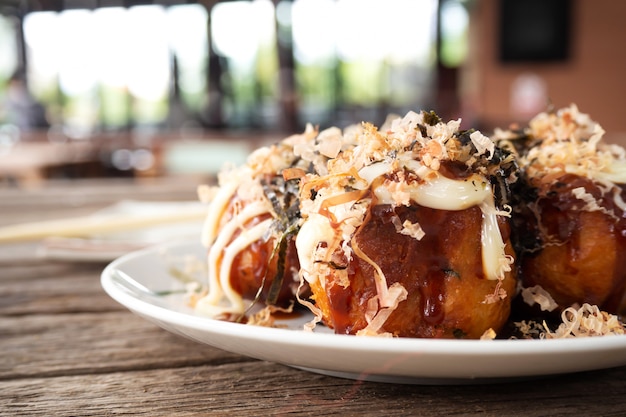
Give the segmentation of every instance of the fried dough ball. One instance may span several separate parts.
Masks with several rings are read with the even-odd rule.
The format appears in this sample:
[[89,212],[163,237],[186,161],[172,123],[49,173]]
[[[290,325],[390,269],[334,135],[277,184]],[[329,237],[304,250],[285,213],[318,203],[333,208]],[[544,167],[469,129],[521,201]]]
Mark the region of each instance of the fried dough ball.
[[[489,328],[497,332],[505,323],[510,314],[510,299],[502,299],[492,302],[485,301],[501,291],[514,295],[516,282],[514,272],[507,272],[502,281],[485,279],[481,257],[481,210],[475,207],[460,211],[437,210],[413,205],[394,209],[388,205],[379,205],[372,208],[364,223],[356,234],[354,242],[372,262],[379,266],[390,285],[398,282],[407,290],[407,296],[389,316],[379,331],[402,337],[453,338],[480,338]],[[322,279],[311,284],[315,301],[321,310],[326,324],[338,333],[354,334],[367,327],[368,302],[376,296],[375,271],[371,264],[358,256],[347,264],[349,285],[343,286],[339,274],[329,274],[322,289]],[[401,220],[422,224],[425,234],[421,240],[397,233],[391,219],[397,215]],[[505,231],[507,254],[513,256],[505,221],[499,225]]]
[[288,137],[275,144],[260,148],[253,152],[243,166],[226,168],[219,173],[218,179],[219,185],[215,187],[200,187],[199,194],[201,199],[210,203],[202,234],[202,242],[207,249],[208,282],[205,289],[206,294],[193,298],[192,303],[198,313],[216,318],[242,320],[254,304],[262,302],[270,307],[286,307],[296,303],[298,295],[307,293],[307,285],[299,279],[299,260],[296,253],[295,239],[300,223],[299,200],[300,178],[307,173],[324,173],[326,161],[351,144],[332,128],[320,132],[308,125],[304,133]]
[[[298,260],[296,256],[292,223],[298,221],[296,184],[289,184],[279,175],[265,174],[255,177],[244,171],[244,177],[220,188],[212,202],[205,224],[203,239],[207,247],[208,283],[208,293],[197,301],[195,307],[199,312],[213,317],[230,320],[240,320],[251,305],[259,301],[284,308],[294,302],[300,285]],[[276,203],[274,208],[267,195]]]
[[515,257],[509,237],[508,212],[505,208],[508,194],[508,181],[513,179],[516,167],[512,159],[478,131],[459,131],[460,121],[443,122],[433,113],[410,113],[379,130],[371,124],[365,124],[356,146],[329,162],[329,175],[309,175],[304,179],[300,197],[303,220],[296,242],[303,277],[312,288],[311,308],[321,322],[341,334],[410,337],[448,338],[479,338],[489,331],[498,332],[508,319],[516,284],[515,272],[511,265]]
[[[285,249],[281,255],[278,249],[280,236],[262,237],[253,241],[247,246],[239,251],[233,259],[229,274],[229,282],[233,290],[244,298],[252,300],[268,301],[272,304],[285,307],[294,300],[300,283],[298,276],[299,264],[295,248],[295,240],[293,235],[286,235],[285,240]],[[229,243],[235,241],[245,230],[249,230],[271,218],[268,212],[245,221],[235,233]],[[223,218],[224,225],[233,219],[233,209],[242,203],[236,200],[230,203],[229,214]],[[278,275],[281,282],[274,287],[274,280]]]
[[[623,310],[622,303],[626,282],[626,227],[623,213],[596,183],[584,177],[570,174],[565,174],[549,182],[535,182],[537,196],[526,209],[521,210],[518,219],[520,239],[525,242],[519,264],[524,286],[529,287],[539,285],[547,291],[561,308],[588,303],[610,313],[617,313]],[[583,209],[584,203],[574,195],[573,189],[592,197],[599,209],[589,210]],[[619,219],[608,213],[619,213]]]
[[604,130],[586,114],[579,112],[575,104],[569,107],[545,112],[534,117],[525,129],[496,132],[496,143],[517,149],[522,181],[518,181],[512,231],[518,255],[519,274],[524,287],[540,286],[548,292],[561,309],[574,305],[592,304],[610,313],[624,312],[623,298],[626,286],[626,223],[623,185],[626,181],[626,153],[622,147],[603,143]]

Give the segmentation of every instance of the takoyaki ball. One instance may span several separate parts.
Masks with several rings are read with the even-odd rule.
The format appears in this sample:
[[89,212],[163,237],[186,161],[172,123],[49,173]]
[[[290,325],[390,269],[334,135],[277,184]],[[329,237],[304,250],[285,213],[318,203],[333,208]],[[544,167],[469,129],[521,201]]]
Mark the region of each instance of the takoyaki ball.
[[603,142],[604,130],[586,114],[580,112],[576,106],[541,113],[531,120],[528,127],[523,129],[496,132],[496,143],[516,150],[522,175],[516,186],[512,232],[518,255],[519,274],[524,287],[540,286],[549,293],[561,309],[586,303],[595,305],[612,314],[623,311],[622,301],[626,284],[626,223],[623,185],[626,181],[626,151],[619,146]]
[[250,310],[251,305],[261,301],[270,306],[283,307],[296,304],[298,296],[307,292],[307,286],[299,277],[299,262],[295,247],[295,237],[300,225],[299,196],[300,178],[308,173],[325,173],[326,161],[351,144],[333,128],[321,132],[308,125],[304,133],[291,136],[273,145],[259,148],[250,155],[243,166],[226,168],[219,173],[218,186],[200,188],[201,199],[210,203],[202,234],[202,242],[207,249],[208,280],[206,293],[194,300],[194,307],[200,314],[227,319],[239,319]]
[[[596,305],[606,312],[620,313],[626,282],[626,224],[623,210],[616,206],[612,194],[606,194],[598,184],[588,178],[570,174],[565,174],[548,182],[531,181],[536,187],[536,198],[521,212],[523,217],[518,220],[521,237],[527,244],[519,263],[524,286],[529,287],[540,285],[552,296],[557,304],[563,308],[576,304],[581,305],[585,303]],[[589,202],[577,198],[584,194]],[[598,208],[589,210],[588,204]]]
[[[483,269],[481,253],[481,210],[477,207],[456,211],[438,210],[415,205],[394,208],[389,205],[377,205],[372,208],[365,221],[355,235],[354,242],[366,256],[356,257],[347,264],[349,285],[343,284],[341,274],[331,274],[311,284],[316,304],[322,311],[325,323],[338,333],[355,334],[368,327],[369,302],[377,296],[375,263],[383,272],[389,285],[400,284],[407,292],[406,299],[398,304],[377,332],[403,337],[456,338],[480,338],[488,329],[500,330],[510,315],[510,298],[500,299],[498,293],[514,294],[516,282],[513,271],[506,272],[502,280],[487,280]],[[426,233],[420,241],[397,232],[391,220],[396,216],[403,222],[419,223]],[[508,238],[508,224],[501,220],[499,224],[506,242],[506,255],[514,257]],[[495,295],[496,302],[488,302]]]
[[512,159],[494,147],[493,143],[479,132],[459,130],[459,121],[444,123],[433,113],[415,113],[411,112],[380,131],[367,123],[358,143],[350,152],[344,152],[329,163],[329,174],[325,176],[308,175],[300,197],[303,223],[296,241],[302,274],[312,289],[312,309],[324,324],[342,334],[444,338],[479,338],[490,331],[497,332],[507,320],[516,285],[513,250],[509,238],[508,212],[506,208],[507,183],[514,178],[515,166]]

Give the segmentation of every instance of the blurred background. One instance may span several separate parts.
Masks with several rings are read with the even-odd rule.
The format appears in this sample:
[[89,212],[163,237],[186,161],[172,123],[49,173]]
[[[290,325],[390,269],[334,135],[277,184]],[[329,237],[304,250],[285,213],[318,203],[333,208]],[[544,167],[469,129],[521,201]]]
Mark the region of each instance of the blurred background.
[[611,0],[242,0],[234,1],[146,0],[0,0],[0,181],[1,185],[32,184],[47,178],[142,177],[195,174],[213,175],[227,159],[239,164],[253,148],[302,130],[306,123],[342,127],[365,120],[380,125],[388,114],[433,109],[444,119],[462,118],[464,127],[476,127],[488,133],[494,128],[524,122],[551,104],[560,107],[575,103],[605,128],[608,140],[626,145],[626,118],[622,114],[626,67],[626,2]]

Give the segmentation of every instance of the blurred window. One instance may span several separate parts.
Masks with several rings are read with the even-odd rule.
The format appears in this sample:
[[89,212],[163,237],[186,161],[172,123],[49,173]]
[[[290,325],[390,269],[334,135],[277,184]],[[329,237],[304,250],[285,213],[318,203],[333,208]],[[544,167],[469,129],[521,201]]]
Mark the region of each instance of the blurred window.
[[[0,15],[0,98],[4,101],[9,81],[11,77],[17,69],[17,60],[18,54],[17,49],[16,19],[6,16]],[[10,117],[9,112],[3,102],[0,106],[0,125],[8,122]]]
[[457,67],[464,63],[467,56],[469,45],[468,46],[469,14],[463,0],[442,0],[441,5],[441,26],[440,30],[441,36],[440,60],[443,65],[447,67]]
[[[284,109],[280,105],[293,102],[299,124],[310,122],[322,125],[340,124],[362,120],[381,122],[387,113],[431,107],[435,98],[436,24],[438,0],[241,0],[215,3],[209,10],[197,3],[171,6],[150,5],[28,13],[24,21],[30,87],[35,97],[46,104],[53,123],[62,127],[73,136],[82,137],[95,130],[110,129],[174,127],[201,122],[208,108],[219,107],[227,128],[277,128]],[[464,29],[462,18],[454,20],[453,0],[449,0],[451,33]],[[218,61],[218,92],[211,90],[208,71]],[[279,44],[294,52],[290,59],[279,59]],[[463,51],[451,50],[449,62],[457,62]]]
[[411,0],[296,0],[293,4],[292,17],[294,49],[298,79],[305,118],[320,121],[329,114],[320,114],[320,111],[336,111],[334,117],[341,123],[362,119],[380,118],[389,112],[428,105],[434,93],[432,86],[435,58],[436,0],[415,1]]
[[17,58],[18,54],[17,49],[16,19],[9,17],[0,15],[0,89],[4,89],[4,84],[11,76],[17,68]]
[[24,20],[24,31],[28,56],[29,82],[33,94],[51,109],[57,123],[63,124],[69,136],[82,137],[97,129],[155,126],[165,124],[168,119],[174,57],[177,65],[182,104],[191,112],[200,110],[204,96],[205,82],[207,31],[207,12],[201,5],[183,5],[166,8],[154,5],[127,8],[76,9],[59,12],[36,12],[28,14]]
[[221,84],[226,96],[224,112],[231,125],[248,126],[275,126],[277,117],[276,98],[278,94],[276,76],[278,69],[276,55],[275,11],[273,3],[269,0],[220,2],[211,9],[211,35],[216,53],[225,59],[224,77]]

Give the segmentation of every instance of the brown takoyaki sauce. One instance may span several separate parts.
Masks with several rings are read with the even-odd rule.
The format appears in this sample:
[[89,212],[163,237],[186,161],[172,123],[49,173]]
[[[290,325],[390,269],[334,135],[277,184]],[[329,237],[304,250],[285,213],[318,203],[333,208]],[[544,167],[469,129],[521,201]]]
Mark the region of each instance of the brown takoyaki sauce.
[[[354,239],[366,255],[379,266],[390,285],[399,281],[407,290],[409,295],[391,315],[383,329],[395,335],[411,337],[457,337],[472,333],[478,338],[485,329],[481,323],[466,323],[456,315],[457,310],[464,310],[463,304],[474,309],[483,300],[486,289],[497,284],[485,279],[481,260],[480,229],[481,210],[477,207],[461,211],[436,210],[415,205],[392,208],[389,204],[372,206],[370,213]],[[366,326],[363,313],[367,310],[368,300],[375,296],[374,269],[369,263],[358,257],[348,264],[350,284],[347,288],[336,284],[327,288],[332,320],[328,324],[338,333],[352,334]],[[398,233],[393,224],[394,217],[423,225],[425,235],[420,241]],[[502,223],[503,238],[508,239],[508,227]],[[457,306],[450,310],[451,305]]]
[[[518,237],[517,244],[521,274],[526,286],[540,284],[554,294],[558,303],[567,306],[581,301],[592,303],[609,312],[619,312],[626,283],[626,222],[624,211],[616,204],[613,192],[623,193],[622,188],[606,191],[597,183],[588,178],[572,174],[565,174],[551,181],[530,181],[535,188],[532,198],[522,201],[513,217]],[[588,201],[577,196],[574,190],[585,194]]]

